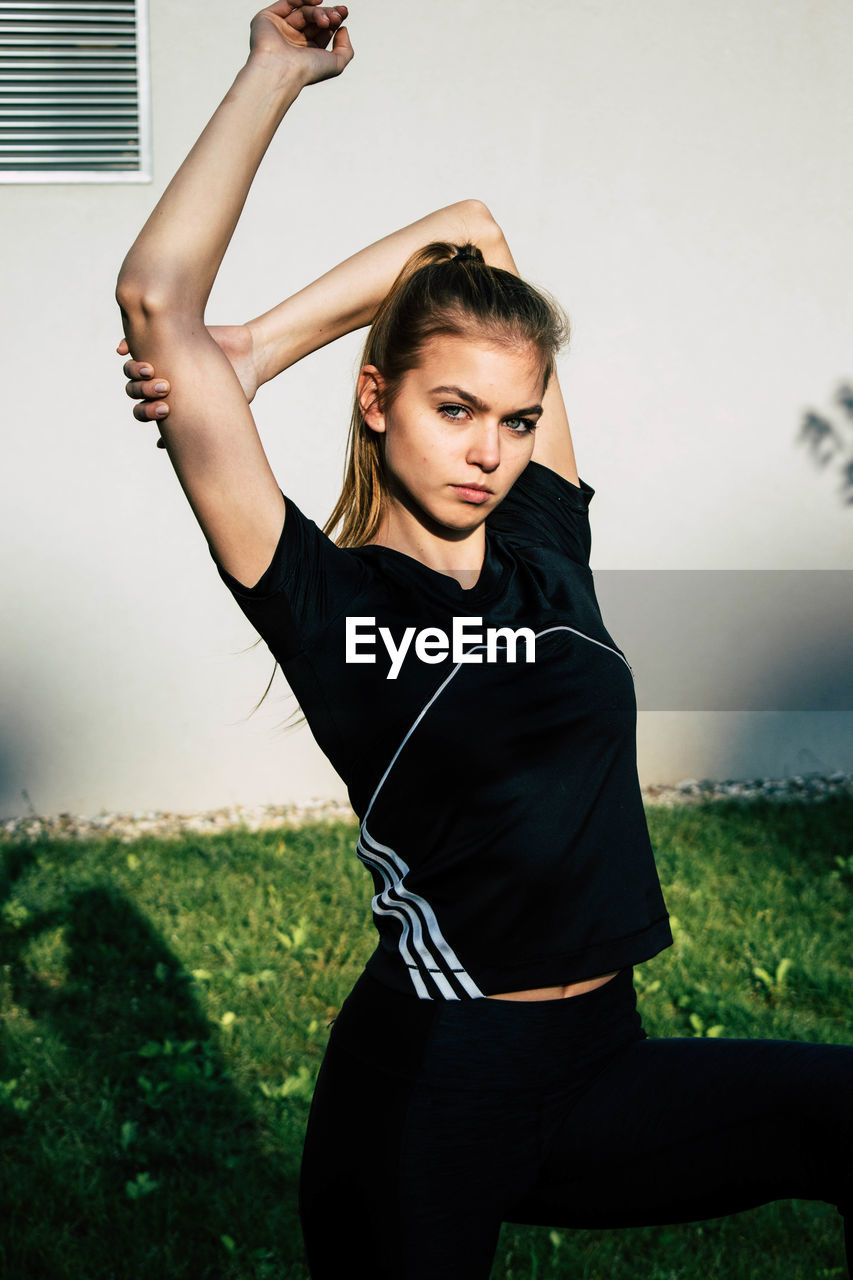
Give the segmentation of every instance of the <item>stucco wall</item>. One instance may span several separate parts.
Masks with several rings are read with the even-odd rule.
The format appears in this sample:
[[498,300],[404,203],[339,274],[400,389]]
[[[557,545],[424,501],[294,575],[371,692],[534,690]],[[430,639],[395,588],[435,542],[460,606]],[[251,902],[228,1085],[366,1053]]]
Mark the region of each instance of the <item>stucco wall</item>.
[[[509,0],[437,0],[428,7],[353,0],[349,27],[357,57],[341,79],[308,89],[287,117],[264,162],[212,296],[209,320],[225,322],[258,314],[363,245],[435,208],[470,195],[484,199],[503,226],[521,272],[559,296],[571,315],[575,337],[560,367],[581,476],[593,485],[593,558],[606,624],[634,661],[640,701],[640,774],[644,782],[853,768],[853,704],[842,668],[851,615],[827,584],[819,607],[807,589],[793,598],[794,631],[736,605],[755,671],[820,669],[822,692],[801,706],[781,675],[756,703],[710,706],[690,690],[673,706],[644,702],[646,641],[634,636],[616,571],[757,571],[756,592],[768,591],[776,570],[851,571],[853,508],[844,501],[842,465],[853,453],[853,422],[832,398],[853,369],[849,303],[853,10],[846,0],[693,0],[570,0],[523,25]],[[4,455],[0,483],[4,591],[0,813],[38,812],[199,808],[346,795],[306,728],[284,735],[277,727],[295,706],[280,678],[259,714],[245,719],[265,687],[273,662],[229,597],[153,429],[132,420],[114,347],[121,334],[113,287],[125,251],[243,61],[253,5],[236,0],[176,5],[150,0],[154,183],[14,186],[2,189]],[[297,366],[259,394],[254,407],[273,468],[285,492],[322,525],[340,490],[349,406],[361,335],[354,335]],[[841,442],[821,468],[797,436],[807,409],[831,419]],[[742,677],[743,651],[734,633],[727,660]]]

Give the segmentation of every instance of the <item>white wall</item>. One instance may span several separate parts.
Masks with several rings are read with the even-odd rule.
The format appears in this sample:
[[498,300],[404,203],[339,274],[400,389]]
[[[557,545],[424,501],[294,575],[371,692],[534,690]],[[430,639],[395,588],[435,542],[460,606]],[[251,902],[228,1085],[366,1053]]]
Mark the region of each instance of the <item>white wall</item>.
[[[853,369],[849,302],[853,11],[847,0],[646,0],[568,0],[523,20],[510,0],[433,0],[429,7],[353,0],[348,24],[357,58],[339,80],[309,88],[289,114],[265,159],[212,297],[209,320],[225,322],[257,314],[358,248],[432,209],[470,195],[485,200],[503,226],[521,272],[558,295],[571,314],[575,337],[560,370],[582,476],[597,489],[592,508],[594,570],[850,570],[853,510],[843,502],[841,464],[853,454],[853,425],[831,398]],[[109,809],[184,809],[346,795],[306,728],[284,735],[275,728],[295,706],[280,678],[261,712],[244,720],[266,686],[273,660],[253,633],[224,588],[154,430],[132,420],[114,347],[122,333],[112,291],[121,258],[244,59],[253,4],[238,0],[151,1],[154,179],[152,185],[9,185],[2,190],[4,442],[0,502],[4,555],[0,814],[25,813],[24,788],[39,813]],[[845,699],[793,711],[779,710],[643,710],[638,733],[642,782],[853,768],[853,712]],[[260,394],[254,406],[274,470],[285,492],[322,525],[339,494],[353,376],[362,335],[355,335],[296,367]],[[821,469],[795,437],[809,407],[831,417],[846,448]],[[819,649],[785,653],[785,634],[767,636],[775,661],[816,663]],[[624,624],[618,633],[601,599],[614,638],[630,653]]]

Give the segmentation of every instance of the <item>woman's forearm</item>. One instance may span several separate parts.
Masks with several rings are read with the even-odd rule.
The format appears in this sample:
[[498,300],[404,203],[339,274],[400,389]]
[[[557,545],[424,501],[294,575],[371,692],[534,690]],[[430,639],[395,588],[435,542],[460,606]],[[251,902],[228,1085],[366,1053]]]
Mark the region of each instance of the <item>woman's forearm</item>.
[[458,243],[470,240],[480,246],[488,263],[516,271],[502,232],[485,205],[477,200],[464,200],[436,211],[362,249],[272,309],[247,323],[252,333],[260,382],[267,382],[305,356],[348,333],[371,323],[378,307],[410,254],[430,241],[443,240]]
[[133,310],[137,303],[147,312],[168,309],[171,314],[202,316],[214,281],[257,170],[275,132],[305,83],[295,70],[278,68],[270,61],[251,55],[164,193],[123,262],[115,294],[124,310]]

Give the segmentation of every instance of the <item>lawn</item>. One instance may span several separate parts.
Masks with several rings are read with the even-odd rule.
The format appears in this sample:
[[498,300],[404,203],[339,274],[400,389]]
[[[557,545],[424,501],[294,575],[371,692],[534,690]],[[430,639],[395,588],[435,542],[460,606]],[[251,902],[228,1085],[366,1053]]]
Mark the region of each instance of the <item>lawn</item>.
[[[302,1280],[307,1276],[296,1210],[296,1181],[309,1100],[332,1020],[373,947],[369,877],[354,855],[356,826],[338,821],[257,833],[240,830],[175,839],[5,840],[0,844],[0,1114],[2,1125],[0,1272],[7,1280]],[[835,796],[819,804],[717,801],[690,808],[648,808],[649,826],[675,934],[675,945],[634,971],[641,1012],[649,1036],[725,1035],[852,1043],[850,984],[853,797]],[[724,1219],[686,1225],[610,1231],[567,1231],[504,1225],[492,1280],[717,1280],[806,1280],[844,1276],[842,1220],[833,1207],[811,1201],[784,1201]]]

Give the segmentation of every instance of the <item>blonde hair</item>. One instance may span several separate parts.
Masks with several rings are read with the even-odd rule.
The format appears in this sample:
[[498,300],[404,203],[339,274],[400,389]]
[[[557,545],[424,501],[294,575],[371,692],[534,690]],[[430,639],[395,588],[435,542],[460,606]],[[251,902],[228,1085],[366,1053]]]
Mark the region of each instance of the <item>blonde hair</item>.
[[[529,345],[539,349],[543,364],[543,389],[547,387],[555,367],[556,354],[570,339],[570,321],[556,300],[504,269],[488,265],[477,245],[434,241],[415,251],[404,265],[378,309],[365,340],[359,368],[373,364],[383,376],[380,408],[384,411],[392,406],[406,374],[417,366],[426,343],[435,335],[452,335],[516,346]],[[388,486],[384,458],[385,435],[368,428],[356,390],[350,419],[343,489],[322,531],[329,537],[340,523],[340,532],[332,539],[338,547],[359,547],[371,541],[379,529],[388,499]],[[252,713],[264,702],[275,675],[277,663],[266,689]]]

